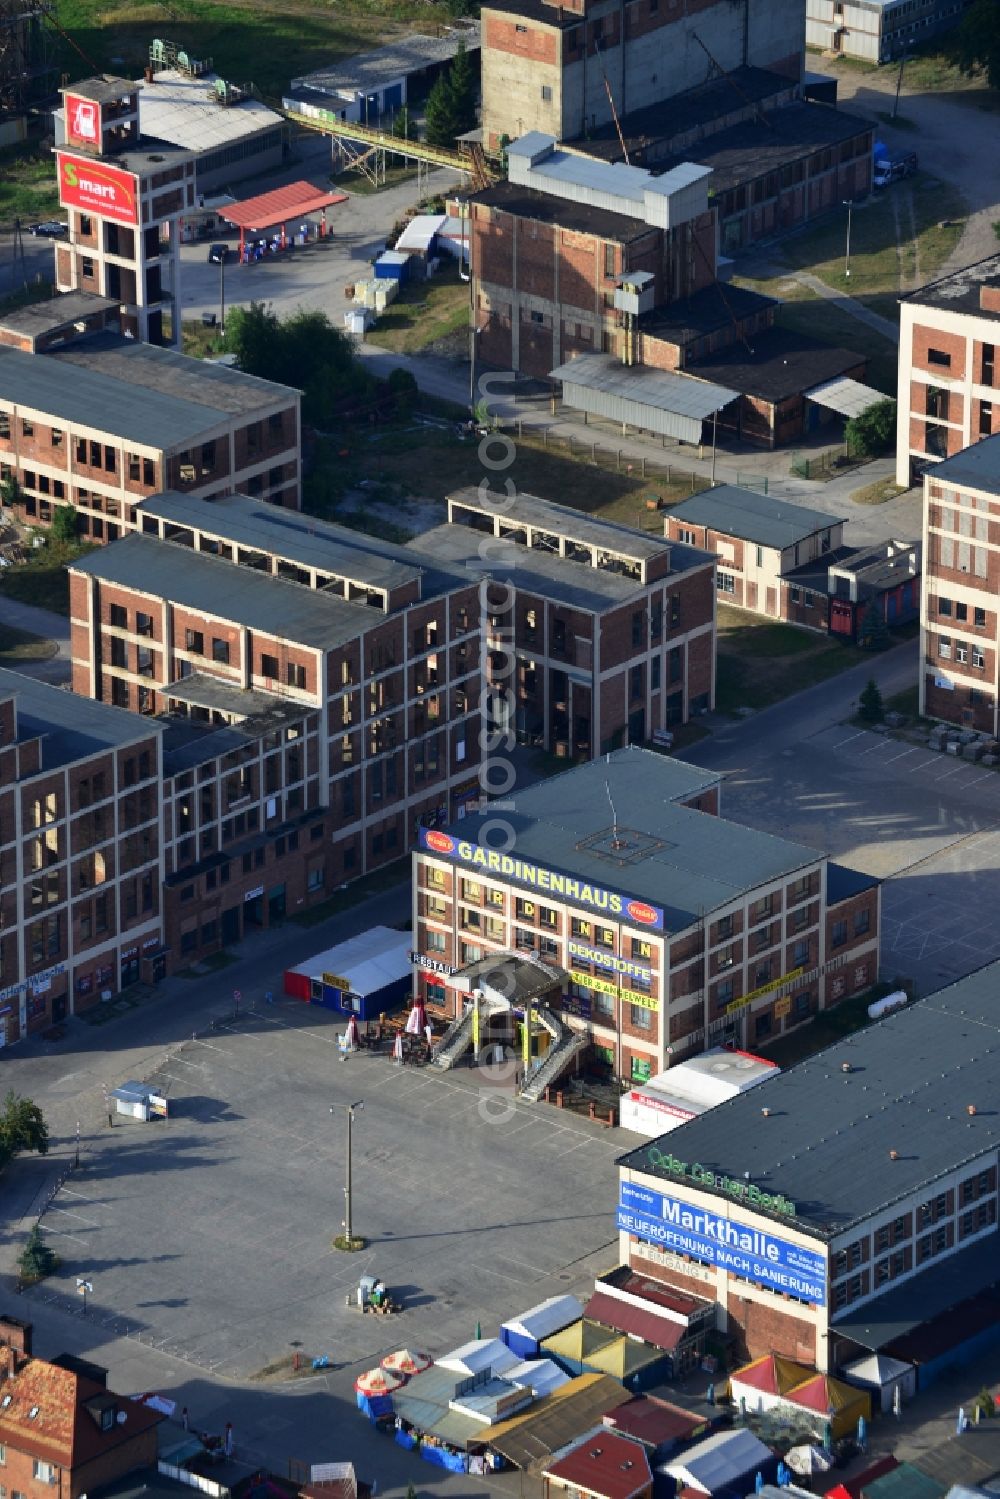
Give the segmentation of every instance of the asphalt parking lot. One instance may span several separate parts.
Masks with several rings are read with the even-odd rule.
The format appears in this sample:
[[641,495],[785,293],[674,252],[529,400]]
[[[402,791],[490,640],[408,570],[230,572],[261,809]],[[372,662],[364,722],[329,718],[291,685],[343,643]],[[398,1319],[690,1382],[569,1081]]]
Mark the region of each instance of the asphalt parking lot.
[[[615,1158],[634,1138],[546,1106],[520,1104],[478,1072],[394,1067],[390,1059],[360,1054],[341,1060],[335,1039],[343,1026],[321,1011],[288,1003],[173,1047],[153,1074],[169,1091],[172,1116],[168,1122],[120,1122],[92,1140],[86,1171],[63,1184],[42,1223],[65,1262],[61,1274],[30,1295],[73,1302],[78,1274],[94,1283],[89,1315],[113,1334],[127,1332],[214,1375],[247,1377],[300,1348],[353,1374],[403,1342],[437,1355],[473,1336],[477,1318],[485,1329],[555,1292],[586,1292],[597,1272],[617,1262]],[[337,1105],[364,1099],[354,1127],[354,1230],[370,1241],[367,1250],[349,1257],[330,1247],[342,1224],[346,1115]],[[404,1301],[399,1318],[366,1316],[344,1302],[362,1273],[377,1273]]]

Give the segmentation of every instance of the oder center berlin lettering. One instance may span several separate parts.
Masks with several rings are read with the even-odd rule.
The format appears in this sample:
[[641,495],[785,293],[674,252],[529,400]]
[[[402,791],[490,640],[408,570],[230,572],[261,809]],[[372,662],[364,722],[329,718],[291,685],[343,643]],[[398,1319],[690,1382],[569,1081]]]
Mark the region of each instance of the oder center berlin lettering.
[[677,1158],[671,1153],[662,1151],[656,1146],[649,1146],[646,1153],[650,1167],[686,1177],[707,1188],[712,1188],[746,1200],[749,1204],[791,1217],[797,1214],[796,1205],[781,1194],[770,1194],[763,1192],[752,1183],[713,1173],[699,1163],[689,1164]]

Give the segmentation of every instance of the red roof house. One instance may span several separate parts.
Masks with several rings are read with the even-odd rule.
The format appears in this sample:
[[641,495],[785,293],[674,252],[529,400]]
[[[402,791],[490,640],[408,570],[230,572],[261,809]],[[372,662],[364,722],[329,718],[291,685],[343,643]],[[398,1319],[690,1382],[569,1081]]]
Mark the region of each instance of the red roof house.
[[544,1499],[548,1499],[552,1492],[573,1490],[597,1499],[648,1499],[652,1492],[652,1473],[644,1446],[600,1427],[590,1433],[567,1453],[544,1469]]
[[156,1426],[165,1418],[153,1409],[110,1392],[105,1383],[82,1370],[34,1357],[21,1346],[0,1345],[0,1447],[5,1450],[4,1482],[11,1490],[26,1494],[36,1492],[39,1480],[53,1485],[62,1499],[73,1499],[141,1467],[157,1465]]

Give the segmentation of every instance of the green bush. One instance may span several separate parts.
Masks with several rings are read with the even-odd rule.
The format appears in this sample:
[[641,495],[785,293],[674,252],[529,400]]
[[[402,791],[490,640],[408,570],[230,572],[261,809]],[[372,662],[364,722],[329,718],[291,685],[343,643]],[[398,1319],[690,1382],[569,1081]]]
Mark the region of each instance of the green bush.
[[43,1240],[40,1226],[36,1223],[31,1230],[27,1241],[18,1259],[18,1268],[22,1281],[35,1282],[54,1272],[59,1266],[59,1258],[55,1253]]
[[871,723],[881,722],[884,716],[884,710],[881,692],[874,678],[871,678],[859,697],[859,716],[864,722]]
[[58,541],[64,543],[71,543],[77,539],[79,518],[77,512],[72,505],[62,505],[57,508],[53,515],[51,526],[52,536]]
[[896,423],[896,401],[886,398],[847,422],[845,428],[845,440],[850,453],[864,457],[873,457],[889,449],[895,443]]

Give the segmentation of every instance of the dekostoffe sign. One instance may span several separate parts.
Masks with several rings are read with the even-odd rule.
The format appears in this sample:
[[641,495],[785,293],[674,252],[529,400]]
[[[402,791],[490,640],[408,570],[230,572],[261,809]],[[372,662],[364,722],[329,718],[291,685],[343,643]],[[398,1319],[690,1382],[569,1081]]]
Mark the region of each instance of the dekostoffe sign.
[[587,907],[604,916],[653,931],[663,931],[664,910],[648,903],[521,859],[453,836],[437,829],[420,828],[420,848],[426,852],[458,861],[482,872],[508,878],[520,885],[538,890],[569,903]]
[[740,1199],[750,1206],[791,1217],[796,1217],[796,1205],[781,1194],[769,1194],[746,1180],[718,1174],[698,1163],[688,1163],[678,1158],[671,1152],[661,1150],[658,1145],[652,1144],[646,1148],[646,1161],[650,1169],[664,1171],[687,1178],[692,1184],[708,1189],[724,1192]]
[[681,1200],[632,1183],[621,1182],[616,1227],[666,1250],[686,1255],[738,1277],[786,1293],[794,1298],[822,1306],[826,1305],[826,1266],[824,1257],[769,1232],[693,1206]]

